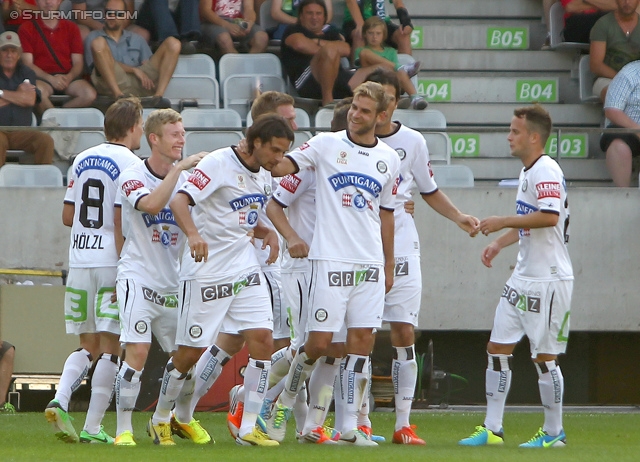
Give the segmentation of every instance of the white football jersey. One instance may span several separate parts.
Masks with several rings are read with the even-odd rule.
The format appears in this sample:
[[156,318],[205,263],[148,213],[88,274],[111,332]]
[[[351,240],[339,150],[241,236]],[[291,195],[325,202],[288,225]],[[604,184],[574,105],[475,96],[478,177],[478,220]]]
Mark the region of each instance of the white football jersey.
[[400,160],[400,168],[399,183],[396,196],[396,204],[394,216],[395,222],[394,252],[396,257],[401,257],[420,254],[419,238],[413,217],[404,210],[404,203],[412,199],[412,191],[417,184],[419,194],[433,194],[438,188],[431,169],[429,154],[425,139],[419,132],[396,122],[398,126],[394,132],[379,138],[396,151]]
[[142,161],[130,150],[121,144],[104,143],[81,152],[74,160],[72,170],[64,200],[66,204],[74,205],[74,212],[69,251],[69,266],[79,268],[116,267],[118,259],[114,236],[114,206],[120,206],[120,195],[118,190],[117,181],[121,173],[130,165]]
[[[282,206],[288,208],[288,219],[291,226],[302,240],[311,246],[316,218],[315,200],[316,190],[316,172],[312,169],[306,169],[294,174],[288,175],[282,178],[273,195],[273,199]],[[286,248],[282,258],[282,272],[308,271],[310,268],[307,258],[291,258]]]
[[248,233],[255,227],[262,212],[271,183],[271,174],[262,168],[257,171],[250,170],[240,159],[232,148],[225,148],[211,152],[201,161],[178,191],[189,196],[193,205],[191,216],[201,236],[208,244],[208,262],[196,262],[190,254],[189,246],[185,245],[180,274],[182,280],[194,279],[205,280],[213,275],[217,278],[237,274],[245,269],[259,265],[255,250]]
[[523,168],[520,174],[518,191],[516,201],[516,211],[520,216],[540,210],[559,215],[558,223],[553,227],[519,230],[519,251],[514,276],[526,279],[542,281],[557,280],[573,280],[572,266],[567,247],[569,236],[569,207],[567,197],[566,185],[563,173],[556,161],[546,155],[542,155],[529,169]]
[[398,156],[390,147],[376,138],[373,146],[360,146],[351,141],[346,130],[335,133],[321,133],[287,155],[297,164],[301,171],[315,166],[316,176],[316,208],[317,216],[309,256],[310,260],[326,260],[360,264],[382,265],[384,261],[380,229],[379,209],[395,210],[395,195],[400,163]]
[[[179,283],[179,259],[185,239],[184,234],[177,224],[169,207],[169,201],[157,215],[151,215],[136,208],[140,199],[149,194],[161,184],[163,179],[156,176],[145,161],[133,165],[123,172],[118,183],[120,188],[122,201],[122,225],[124,237],[126,238],[121,257],[118,263],[118,279],[133,279],[141,284],[165,294],[178,292]],[[171,199],[188,177],[188,172],[182,172],[171,195]]]
[[[266,249],[262,249],[263,243],[262,239],[255,238],[254,241],[254,248],[255,246],[257,256],[263,272],[280,272],[280,258],[272,264],[267,264],[266,262],[270,254],[270,249],[267,245]],[[263,207],[263,214],[261,214],[261,220],[262,224],[275,230],[275,228],[269,219],[266,214],[266,203],[272,196],[272,194],[278,183],[271,175],[269,171],[265,171],[271,179],[271,186],[265,192],[267,198]],[[278,235],[281,245],[282,241],[280,235]]]

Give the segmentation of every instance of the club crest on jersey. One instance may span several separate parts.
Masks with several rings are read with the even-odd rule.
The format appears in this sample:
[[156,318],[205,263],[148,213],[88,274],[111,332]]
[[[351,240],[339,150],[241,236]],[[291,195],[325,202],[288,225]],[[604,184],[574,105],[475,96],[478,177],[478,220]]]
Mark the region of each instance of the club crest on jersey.
[[266,196],[269,197],[272,195],[272,186],[269,184],[265,184],[263,189]]
[[355,172],[344,172],[342,173],[338,173],[329,177],[328,179],[335,192],[336,191],[349,186],[353,186],[359,189],[363,189],[371,193],[374,197],[378,197],[381,191],[382,186],[375,178]]
[[135,329],[137,333],[142,334],[146,333],[148,329],[147,324],[145,321],[137,321],[135,325]]
[[189,335],[193,338],[197,338],[201,337],[203,330],[202,332],[202,327],[198,325],[192,325],[189,329]]
[[348,163],[348,155],[345,151],[341,151],[338,156],[337,158],[337,162],[338,164],[347,165]]
[[528,180],[526,179],[525,178],[522,184],[521,190],[524,192],[526,192],[528,187]]
[[237,177],[237,185],[239,189],[246,189],[246,183],[243,175],[241,174],[240,173]]
[[382,161],[378,161],[376,165],[378,171],[383,174],[386,173],[388,168],[387,167],[386,163]]
[[560,199],[560,191],[561,185],[557,182],[543,182],[536,184],[537,196],[538,200],[545,198],[555,198]]
[[210,179],[205,173],[198,169],[195,169],[191,175],[189,176],[187,181],[191,183],[195,186],[200,190],[204,189],[210,181]]
[[326,310],[321,308],[319,309],[317,309],[314,316],[315,318],[318,322],[325,322],[328,318],[328,314]]
[[301,179],[294,174],[289,174],[282,178],[280,182],[280,186],[291,193],[294,194],[301,183]]
[[406,151],[404,149],[400,148],[399,147],[396,151],[401,161],[405,159],[406,155]]
[[136,190],[144,187],[144,185],[141,181],[137,180],[133,179],[135,180],[129,180],[123,183],[122,186],[122,190],[127,197],[134,191]]
[[265,204],[267,197],[263,194],[249,194],[234,199],[228,202],[233,211],[237,211],[243,208],[252,204],[259,203],[261,207]]

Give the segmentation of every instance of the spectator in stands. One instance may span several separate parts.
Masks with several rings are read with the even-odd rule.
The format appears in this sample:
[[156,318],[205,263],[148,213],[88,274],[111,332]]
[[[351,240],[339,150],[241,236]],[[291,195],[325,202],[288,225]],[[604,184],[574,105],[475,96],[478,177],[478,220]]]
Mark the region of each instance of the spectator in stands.
[[418,73],[420,66],[419,60],[409,64],[401,65],[398,61],[397,51],[391,47],[384,46],[386,38],[387,28],[385,22],[380,18],[376,16],[372,16],[366,20],[362,29],[365,46],[355,50],[355,65],[361,67],[371,67],[375,68],[379,66],[395,71],[401,87],[410,97],[410,108],[422,110],[426,108],[428,104],[426,100],[418,94],[416,89],[410,78]]
[[[72,9],[76,11],[75,21],[79,27],[83,42],[92,30],[102,30],[104,26],[104,20],[106,0],[78,0],[71,0]],[[144,38],[146,42],[150,42],[150,32],[147,30],[131,22],[135,11],[133,0],[125,0],[127,20],[129,24],[124,27],[130,31],[139,34]],[[97,12],[102,14],[89,15],[83,12]],[[124,12],[116,12],[122,15]]]
[[619,70],[629,62],[640,59],[640,27],[637,27],[639,16],[636,10],[640,4],[640,0],[616,0],[617,7],[615,11],[606,14],[595,23],[590,34],[590,66],[592,73],[598,77],[593,85],[593,93],[600,96],[601,101],[605,101],[608,85]]
[[171,10],[170,3],[176,4],[167,0],[145,0],[140,8],[138,19],[138,25],[150,31],[153,39],[162,44],[168,38],[173,37],[180,40],[181,44],[181,54],[192,54],[196,52],[196,46],[192,43],[201,40],[200,21],[198,10],[198,0],[178,0],[174,11]]
[[13,345],[6,341],[0,340],[0,414],[11,414],[15,413],[15,407],[10,403],[5,400],[7,400],[8,392],[12,377],[13,371],[15,348]]
[[[609,87],[604,105],[605,115],[609,122],[606,128],[619,128],[640,129],[640,61],[633,61],[622,68],[613,79]],[[600,142],[601,149],[606,152],[606,164],[616,187],[629,187],[631,183],[632,158],[640,156],[640,139],[637,133],[607,133],[602,135]]]
[[[285,30],[288,25],[292,25],[297,23],[299,5],[301,0],[273,0],[271,6],[270,13],[272,18],[280,24],[274,29],[267,30],[267,32],[272,39],[281,40]],[[332,2],[330,1],[326,3],[327,13],[326,26],[328,27],[333,15],[332,6]]]
[[[0,74],[0,126],[32,126],[33,108],[37,102],[36,76],[34,72],[20,61],[22,50],[18,34],[14,32],[5,32],[0,35],[0,66],[2,70]],[[35,164],[50,164],[53,158],[54,150],[53,140],[48,134],[34,130],[2,130],[0,134],[0,166],[4,165],[6,158],[6,150],[11,149],[23,150],[35,155]]]
[[65,94],[73,98],[64,103],[62,107],[89,107],[96,97],[96,91],[91,84],[82,78],[84,67],[82,43],[78,26],[70,20],[62,19],[50,13],[58,11],[62,0],[37,0],[37,6],[46,15],[37,18],[22,25],[18,32],[23,49],[22,62],[34,71],[37,78],[36,85],[41,93],[41,100],[36,108],[40,114],[53,106],[50,100],[51,94]]
[[[182,45],[179,40],[173,37],[165,39],[154,54],[142,37],[124,29],[127,19],[109,16],[105,21],[104,29],[93,31],[85,40],[85,58],[87,66],[91,73],[91,79],[99,94],[119,98],[127,94],[140,97],[151,97],[142,99],[142,104],[147,107],[170,108],[170,102],[163,96],[175,69]],[[106,10],[123,11],[125,7],[124,0],[108,0]]]
[[300,96],[307,98],[321,99],[323,106],[330,103],[335,99],[341,99],[352,94],[352,89],[362,82],[372,69],[366,68],[359,69],[353,74],[341,66],[340,59],[350,55],[350,47],[344,40],[343,36],[332,26],[325,28],[327,12],[324,0],[302,0],[299,7],[299,16],[297,24],[288,26],[285,31],[281,45],[282,64]]
[[27,9],[32,10],[36,10],[36,4],[35,0],[2,0],[2,16],[6,31],[12,31],[16,32],[21,25],[29,20],[23,18],[23,10]]
[[234,40],[240,42],[241,49],[246,49],[251,53],[261,53],[265,51],[268,45],[268,35],[256,22],[256,15],[253,5],[253,0],[200,0],[200,17],[202,21],[201,27],[204,41],[211,46],[217,46],[222,54],[233,53],[239,53],[234,44]]
[[397,49],[399,53],[412,55],[411,44],[411,34],[413,30],[413,26],[411,19],[407,10],[404,6],[403,0],[394,0],[393,4],[400,22],[400,26],[392,23],[390,18],[385,11],[384,1],[376,0],[344,0],[346,5],[343,25],[342,30],[345,37],[354,49],[364,46],[364,42],[362,32],[362,28],[365,20],[372,16],[377,16],[385,19],[387,27],[387,44]]
[[597,20],[603,16],[608,12],[616,9],[615,0],[592,0],[593,3],[582,0],[560,0],[565,11],[563,37],[565,42],[590,43],[590,32]]

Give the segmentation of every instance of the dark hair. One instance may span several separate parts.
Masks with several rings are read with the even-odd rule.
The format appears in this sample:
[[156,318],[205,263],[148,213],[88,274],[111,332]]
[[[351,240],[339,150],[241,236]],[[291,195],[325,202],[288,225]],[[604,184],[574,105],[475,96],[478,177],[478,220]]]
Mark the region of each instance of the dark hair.
[[255,99],[251,108],[251,113],[252,119],[255,119],[262,115],[270,113],[276,113],[279,106],[288,105],[294,106],[295,102],[294,98],[288,94],[275,91],[266,91],[257,98]]
[[129,97],[116,100],[107,110],[105,114],[104,125],[105,136],[109,141],[120,140],[126,137],[129,130],[136,126],[142,118],[142,106],[139,99],[135,97]]
[[326,22],[328,16],[326,4],[323,0],[302,0],[299,5],[298,8],[298,22],[301,15],[305,7],[311,4],[315,4],[320,6],[323,8],[325,21]]
[[390,85],[395,88],[396,96],[396,101],[400,100],[401,92],[401,88],[399,80],[395,72],[394,72],[387,68],[379,67],[373,71],[365,78],[365,82],[367,81],[374,82],[378,83],[382,85]]
[[246,133],[246,137],[249,153],[253,153],[254,143],[256,139],[260,139],[264,143],[268,143],[274,138],[285,138],[292,142],[294,141],[294,133],[289,124],[282,116],[275,114],[265,114],[256,119]]
[[339,101],[336,105],[334,109],[333,116],[331,123],[331,131],[334,132],[343,130],[347,129],[348,125],[347,116],[349,110],[353,99],[352,97],[348,97]]
[[514,110],[514,116],[525,120],[528,131],[540,134],[540,139],[542,146],[545,146],[552,129],[552,122],[549,114],[539,103],[532,106],[518,108]]

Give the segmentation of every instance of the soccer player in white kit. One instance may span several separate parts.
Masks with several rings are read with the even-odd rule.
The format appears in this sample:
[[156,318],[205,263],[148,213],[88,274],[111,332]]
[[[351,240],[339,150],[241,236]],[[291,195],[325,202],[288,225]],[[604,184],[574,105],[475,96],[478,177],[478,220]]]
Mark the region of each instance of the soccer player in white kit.
[[[179,256],[184,244],[184,235],[175,221],[168,205],[170,200],[188,177],[187,170],[197,165],[204,153],[182,159],[182,151],[185,141],[185,132],[180,114],[172,109],[161,109],[150,113],[145,124],[145,134],[151,148],[151,157],[126,169],[120,176],[119,183],[122,196],[122,226],[125,243],[118,265],[117,288],[121,326],[121,343],[125,344],[126,355],[116,379],[117,429],[114,445],[131,446],[136,444],[133,436],[132,415],[140,390],[140,380],[150,347],[153,332],[164,351],[171,353],[175,348],[178,300]],[[195,419],[184,423],[174,419],[175,427],[197,443],[209,443],[211,438]]]
[[396,422],[392,442],[398,444],[425,445],[424,440],[418,437],[410,424],[409,419],[417,378],[417,368],[414,330],[417,325],[422,295],[422,277],[421,273],[419,237],[413,217],[405,211],[404,204],[411,199],[413,190],[416,186],[421,196],[432,209],[455,223],[472,237],[478,233],[479,220],[473,216],[461,213],[444,193],[438,189],[431,170],[428,148],[422,134],[398,122],[393,122],[393,116],[400,94],[400,85],[394,72],[382,68],[370,74],[366,80],[382,84],[391,99],[384,121],[376,126],[376,136],[396,151],[400,159],[400,180],[396,196],[394,245],[395,261],[395,272],[394,287],[386,294],[383,321],[390,323],[392,346],[395,350],[392,365],[392,380],[394,388]]
[[[47,406],[44,417],[51,423],[58,438],[66,442],[113,443],[113,438],[102,429],[101,422],[112,395],[114,382],[120,363],[119,356],[121,351],[119,341],[120,327],[117,303],[110,301],[115,292],[116,266],[123,242],[120,225],[120,201],[117,182],[122,172],[129,166],[142,161],[131,151],[139,149],[143,128],[142,108],[137,98],[122,98],[111,105],[106,112],[104,125],[107,142],[88,149],[79,154],[74,161],[65,197],[62,218],[64,224],[71,227],[71,239],[69,251],[69,274],[65,296],[65,320],[67,333],[80,335],[80,347],[67,358],[54,399]],[[71,395],[80,385],[95,360],[90,403],[84,427],[79,438],[72,424],[68,411]]]
[[519,157],[524,166],[520,174],[516,203],[516,215],[488,217],[481,221],[480,228],[485,236],[505,228],[510,229],[497,238],[484,249],[481,256],[482,263],[490,269],[492,261],[504,247],[519,242],[519,250],[515,268],[504,288],[496,310],[490,340],[487,346],[488,362],[486,373],[487,412],[484,423],[470,436],[459,441],[460,445],[475,446],[504,444],[502,424],[505,404],[512,378],[511,362],[513,350],[524,334],[529,338],[531,355],[537,371],[541,401],[544,408],[544,424],[530,440],[519,446],[527,448],[565,447],[566,439],[562,421],[562,403],[564,388],[564,379],[556,356],[565,352],[569,333],[570,306],[574,276],[567,248],[569,236],[569,210],[565,179],[559,164],[543,152],[552,126],[549,114],[540,105],[515,109],[508,138],[512,156]]
[[237,151],[233,147],[214,151],[203,159],[171,202],[171,209],[178,224],[187,237],[188,243],[183,253],[180,280],[178,326],[176,338],[177,350],[166,366],[157,407],[149,425],[151,436],[161,445],[171,445],[170,419],[171,409],[183,386],[185,379],[197,362],[204,348],[213,344],[223,322],[243,334],[251,356],[245,372],[245,405],[242,421],[236,442],[242,445],[278,446],[254,426],[266,392],[273,343],[272,336],[273,323],[270,299],[249,232],[265,241],[262,245],[271,247],[270,261],[276,261],[279,249],[277,232],[261,224],[259,218],[272,179],[268,171],[278,164],[294,139],[293,131],[281,116],[266,115],[257,119],[247,132],[248,153]]
[[348,131],[318,135],[288,155],[272,172],[277,176],[294,173],[314,166],[316,170],[316,197],[317,217],[309,255],[312,265],[312,277],[309,302],[308,339],[293,360],[284,390],[278,399],[267,422],[267,430],[272,439],[283,440],[286,429],[286,422],[298,390],[315,365],[317,359],[326,354],[333,337],[346,324],[348,331],[346,368],[353,373],[345,387],[349,396],[340,443],[356,445],[377,445],[357,430],[357,415],[369,375],[368,361],[373,339],[373,329],[380,327],[384,305],[384,293],[393,285],[393,210],[395,206],[395,191],[400,162],[396,153],[375,137],[374,130],[388,104],[388,98],[380,84],[368,82],[356,87],[348,118]]

